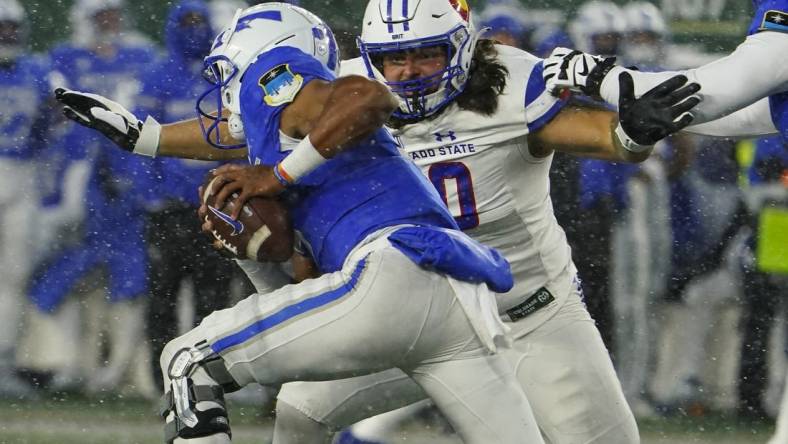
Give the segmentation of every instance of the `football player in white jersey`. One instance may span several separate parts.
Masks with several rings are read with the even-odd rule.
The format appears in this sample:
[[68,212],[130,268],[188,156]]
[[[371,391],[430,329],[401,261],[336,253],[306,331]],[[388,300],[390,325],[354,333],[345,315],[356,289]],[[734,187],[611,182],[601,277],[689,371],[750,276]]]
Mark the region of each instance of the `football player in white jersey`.
[[[362,74],[385,82],[402,100],[389,124],[403,151],[427,175],[453,213],[460,227],[474,238],[501,251],[511,263],[516,288],[497,297],[502,318],[508,322],[515,340],[514,348],[506,353],[532,406],[543,435],[552,443],[638,443],[637,425],[623,395],[610,360],[596,327],[586,310],[565,234],[553,216],[548,175],[554,149],[618,162],[645,160],[654,142],[689,123],[688,110],[697,103],[697,85],[683,86],[685,78],[676,78],[648,94],[645,102],[632,102],[626,94],[619,119],[613,112],[577,106],[551,96],[542,79],[542,61],[523,51],[482,40],[470,20],[465,0],[371,0],[367,7],[359,46],[363,57],[342,63],[341,74]],[[329,442],[332,432],[368,416],[421,400],[426,396],[401,371],[391,370],[377,374],[334,382],[285,384],[279,396],[274,442]],[[635,107],[652,118],[629,120]]]

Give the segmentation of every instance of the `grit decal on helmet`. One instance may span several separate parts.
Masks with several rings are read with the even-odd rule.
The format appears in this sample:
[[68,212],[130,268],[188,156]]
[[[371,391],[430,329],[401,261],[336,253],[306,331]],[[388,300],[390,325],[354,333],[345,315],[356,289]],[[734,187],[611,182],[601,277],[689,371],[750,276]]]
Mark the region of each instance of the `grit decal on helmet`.
[[[369,0],[364,16],[362,34],[358,39],[358,46],[369,77],[386,83],[400,98],[400,108],[393,113],[397,117],[411,119],[424,117],[433,114],[448,104],[463,91],[467,82],[472,58],[479,35],[470,19],[471,15],[466,0]],[[444,49],[447,60],[445,68],[427,77],[397,81],[387,81],[382,72],[381,60],[387,54],[398,51],[415,51],[430,47],[440,47]]]
[[[231,136],[238,141],[245,140],[240,108],[240,97],[241,81],[247,69],[261,54],[279,47],[294,47],[315,58],[331,72],[337,73],[339,59],[338,48],[332,32],[319,17],[299,7],[286,3],[270,2],[237,11],[233,19],[214,40],[210,54],[204,60],[205,69],[204,76],[211,86],[197,101],[197,111],[206,141],[215,147],[228,149],[244,147],[245,143],[229,144],[221,143],[220,124],[226,121]],[[299,89],[303,80],[284,65],[273,69],[259,79],[258,84],[265,92],[265,103],[275,106],[291,101]],[[203,124],[204,119],[208,121],[209,125]]]

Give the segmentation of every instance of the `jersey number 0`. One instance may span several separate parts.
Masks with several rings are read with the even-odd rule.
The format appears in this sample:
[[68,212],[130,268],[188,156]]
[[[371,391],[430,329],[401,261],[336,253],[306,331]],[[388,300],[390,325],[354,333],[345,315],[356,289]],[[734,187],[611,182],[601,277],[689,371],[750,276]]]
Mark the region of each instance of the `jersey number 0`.
[[[479,225],[479,218],[476,207],[476,201],[473,188],[473,183],[470,171],[465,164],[458,162],[441,162],[430,166],[428,174],[430,180],[438,191],[442,199],[452,213],[460,229],[465,230],[473,228]],[[456,185],[456,198],[452,197],[452,202],[449,201],[449,195],[447,192],[447,182],[454,182]],[[459,207],[459,214],[457,214],[457,207]]]

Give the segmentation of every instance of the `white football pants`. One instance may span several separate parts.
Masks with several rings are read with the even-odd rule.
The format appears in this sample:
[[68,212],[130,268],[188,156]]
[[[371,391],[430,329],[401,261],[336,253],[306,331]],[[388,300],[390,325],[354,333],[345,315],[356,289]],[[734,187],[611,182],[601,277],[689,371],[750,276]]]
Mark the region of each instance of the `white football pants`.
[[[532,411],[509,365],[501,354],[493,354],[484,346],[469,320],[479,313],[465,313],[447,276],[423,270],[386,242],[363,258],[352,259],[343,270],[282,288],[266,295],[254,294],[231,308],[215,312],[190,332],[168,343],[161,357],[165,386],[169,384],[168,367],[175,352],[205,341],[221,356],[234,379],[242,386],[254,382],[269,385],[301,380],[323,381],[367,374],[389,368],[398,368],[402,377],[431,397],[467,443],[542,442]],[[489,298],[488,314],[496,314],[494,295],[479,284],[478,296]]]
[[[501,351],[514,371],[532,407],[538,424],[547,441],[554,444],[634,444],[639,442],[637,426],[625,399],[608,354],[600,335],[581,300],[578,287],[573,285],[568,299],[555,316],[535,330],[515,340],[513,348]],[[288,444],[298,442],[325,442],[325,436],[373,415],[389,411],[423,399],[426,394],[400,370],[392,369],[375,374],[332,382],[297,382],[284,385],[278,396],[278,411],[287,413],[277,417],[274,444]],[[509,443],[524,443],[539,442],[522,438],[503,441]],[[504,406],[498,405],[495,410],[503,414]],[[303,436],[304,429],[312,432],[312,436]],[[294,417],[293,412],[300,412],[302,417]],[[446,414],[443,406],[437,405]]]

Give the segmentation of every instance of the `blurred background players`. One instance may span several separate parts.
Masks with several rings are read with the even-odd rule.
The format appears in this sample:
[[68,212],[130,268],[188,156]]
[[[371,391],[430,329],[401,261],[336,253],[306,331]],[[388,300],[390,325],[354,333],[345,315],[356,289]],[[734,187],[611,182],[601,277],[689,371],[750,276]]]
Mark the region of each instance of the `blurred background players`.
[[[190,326],[196,325],[208,314],[227,305],[230,294],[230,282],[235,267],[230,260],[219,256],[200,233],[200,224],[195,215],[199,204],[197,190],[210,170],[219,163],[172,158],[155,158],[144,166],[151,171],[146,206],[148,210],[148,226],[147,235],[150,269],[151,298],[147,318],[147,330],[153,356],[159,356],[165,344],[178,335],[177,308],[179,289],[190,280],[192,284],[194,319]],[[204,90],[202,75],[203,59],[209,52],[214,33],[208,7],[202,0],[183,0],[173,5],[169,12],[165,29],[166,55],[142,77],[142,92],[137,102],[137,115],[150,115],[161,121],[177,121],[193,117],[195,101]],[[161,389],[161,373],[158,364],[153,361],[152,372]]]
[[[583,181],[596,171],[597,177],[589,182],[593,190],[584,189],[584,194],[590,191],[613,205],[611,216],[614,222],[610,235],[609,295],[614,316],[612,327],[615,333],[612,350],[617,371],[626,397],[637,417],[655,415],[647,388],[655,362],[655,346],[658,330],[656,306],[665,298],[671,265],[670,191],[668,181],[669,168],[665,161],[666,151],[673,149],[682,153],[691,149],[692,145],[688,138],[679,134],[667,138],[657,144],[654,154],[640,166],[582,161]],[[664,19],[656,6],[647,2],[626,3],[624,10],[595,8],[590,14],[586,9],[586,17],[609,26],[596,25],[600,31],[609,30],[603,40],[609,44],[626,63],[636,64],[644,69],[655,69],[664,58],[667,29]],[[624,28],[622,33],[616,20],[599,20],[603,16],[624,18]],[[593,43],[598,36],[592,35],[585,37]],[[585,208],[593,207],[586,202]]]
[[30,55],[28,45],[29,27],[25,11],[16,0],[0,0],[0,398],[19,398],[31,395],[33,389],[16,375],[16,346],[19,339],[27,281],[32,267],[35,227],[32,223],[38,198],[36,156],[42,144],[46,123],[43,119],[49,114],[43,109],[49,98],[49,68],[45,61]]
[[506,2],[503,1],[489,2],[489,5],[481,12],[480,16],[481,28],[491,28],[485,36],[502,44],[528,50],[529,42],[530,33],[533,29],[533,24],[529,22],[527,12],[519,2],[511,1]]
[[[777,302],[788,293],[788,261],[784,261],[784,250],[774,246],[785,246],[788,229],[788,145],[785,140],[777,136],[758,140],[752,165],[749,171],[750,190],[746,193],[748,205],[758,216],[756,226],[756,237],[750,244],[753,253],[747,260],[748,279],[744,282],[750,290],[762,292],[766,296],[758,301]],[[777,419],[777,427],[769,444],[780,444],[788,442],[788,391],[784,391]],[[767,307],[762,315],[756,322],[764,325],[770,322]],[[755,391],[753,398],[761,401],[762,392]],[[786,372],[786,383],[783,387],[788,386],[788,372]],[[740,391],[740,396],[745,397],[748,395]],[[771,308],[780,307],[778,303]],[[742,364],[747,364],[744,358]]]
[[626,31],[622,57],[627,64],[632,64],[643,70],[653,70],[664,68],[664,62],[667,56],[667,46],[669,38],[669,33],[666,20],[655,4],[645,1],[628,2],[624,7],[623,12],[626,23]]
[[[89,391],[98,392],[116,388],[131,363],[143,337],[143,314],[145,305],[147,264],[144,234],[144,178],[148,175],[139,160],[123,153],[101,148],[110,142],[83,128],[73,125],[62,141],[71,159],[86,160],[92,168],[85,195],[86,214],[81,243],[69,246],[49,258],[32,284],[30,297],[40,311],[55,316],[62,342],[75,352],[55,378],[54,387],[61,388],[84,384]],[[65,84],[76,89],[89,90],[112,95],[128,106],[139,92],[141,75],[148,70],[155,56],[154,48],[146,39],[130,31],[123,10],[123,0],[78,0],[72,7],[72,42],[54,48],[51,54],[54,66],[65,78]],[[100,286],[109,302],[108,357],[101,360],[103,364],[85,380],[86,363],[77,346],[80,335],[79,307],[64,309],[64,301],[70,293],[81,286],[94,287],[96,282],[107,282]],[[106,271],[106,281],[95,279],[97,271]]]
[[[739,378],[737,414],[750,420],[769,417],[766,400],[769,372],[769,361],[775,361],[774,356],[768,356],[770,335],[776,329],[778,334],[786,335],[785,322],[774,324],[782,310],[784,320],[786,309],[785,296],[788,292],[788,263],[785,252],[785,246],[788,239],[788,141],[785,137],[774,136],[757,140],[752,161],[747,173],[748,183],[744,190],[744,197],[750,217],[748,221],[752,234],[748,239],[742,252],[743,284],[745,294],[742,325],[743,343],[740,358],[741,368]],[[788,393],[783,385],[784,395],[779,409],[778,428],[770,444],[788,442]]]
[[[574,214],[573,219],[582,219],[583,223],[570,225],[576,232],[568,238],[577,240],[572,244],[573,257],[577,259],[578,274],[582,279],[586,305],[608,349],[614,352],[614,325],[609,285],[611,240],[613,222],[617,212],[623,208],[622,194],[613,187],[623,183],[617,180],[626,180],[630,173],[624,175],[610,176],[616,166],[608,162],[590,159],[581,159],[578,166],[580,180],[578,186],[579,218]],[[593,1],[582,4],[568,26],[569,34],[576,46],[599,54],[620,55],[621,43],[626,27],[626,21],[622,11],[616,4],[608,1]],[[632,171],[633,166],[623,166],[628,170]]]
[[620,55],[622,43],[627,25],[623,11],[615,3],[608,1],[594,0],[582,4],[568,26],[569,35],[579,50],[596,54],[611,56]]

